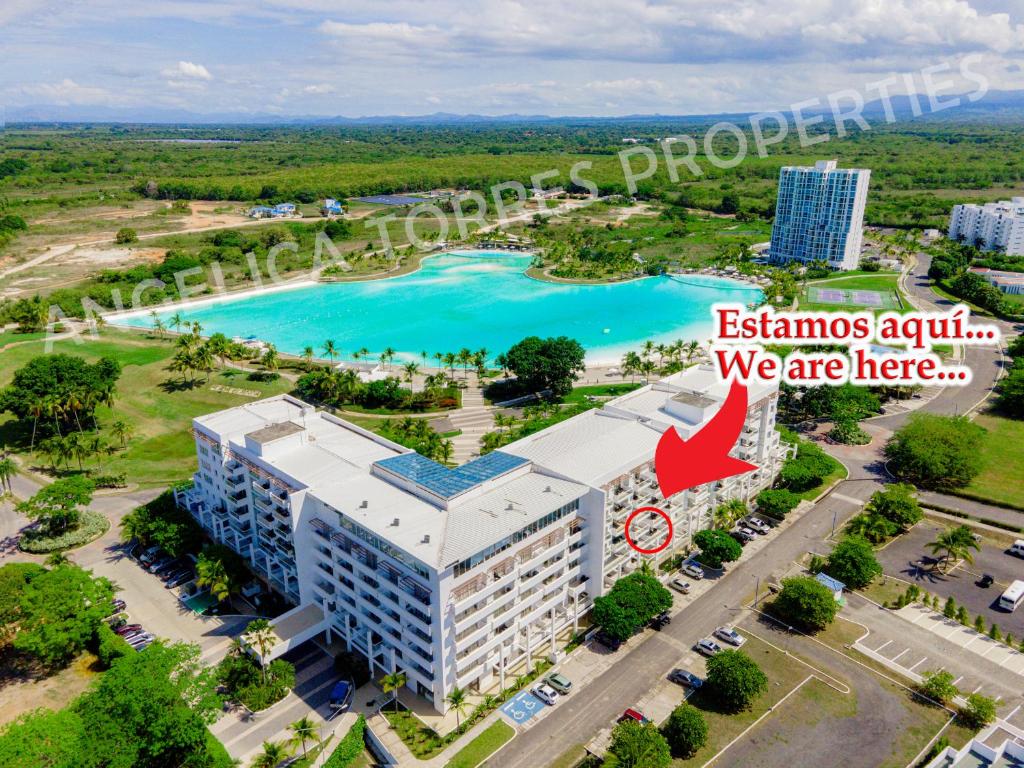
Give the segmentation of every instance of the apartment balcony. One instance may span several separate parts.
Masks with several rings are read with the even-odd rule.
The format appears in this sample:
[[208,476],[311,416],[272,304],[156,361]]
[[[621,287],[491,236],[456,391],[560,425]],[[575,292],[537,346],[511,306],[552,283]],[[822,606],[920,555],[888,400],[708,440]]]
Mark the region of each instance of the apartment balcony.
[[268,501],[263,497],[257,495],[253,497],[253,504],[258,510],[268,515],[273,515],[273,508],[269,501]]
[[494,585],[499,588],[488,591],[487,596],[467,605],[463,610],[456,613],[456,630],[463,629],[478,620],[482,613],[492,613],[510,602],[515,596],[515,583],[518,578],[517,574],[511,574]]
[[246,481],[246,477],[244,473],[242,474],[225,476],[225,483],[228,488],[233,491],[236,491],[243,487]]
[[253,491],[265,495],[270,492],[270,482],[266,480],[253,480],[251,484]]
[[[456,615],[465,611],[475,604],[486,600],[493,595],[501,592],[515,582],[516,577],[513,563],[513,569],[496,579],[488,579],[488,573],[482,573],[465,584],[456,588],[456,592],[464,587],[468,587],[465,595],[456,599],[455,605]],[[476,581],[476,586],[472,583]]]
[[318,579],[313,583],[317,589],[329,596],[334,596],[336,588],[334,584],[324,579]]

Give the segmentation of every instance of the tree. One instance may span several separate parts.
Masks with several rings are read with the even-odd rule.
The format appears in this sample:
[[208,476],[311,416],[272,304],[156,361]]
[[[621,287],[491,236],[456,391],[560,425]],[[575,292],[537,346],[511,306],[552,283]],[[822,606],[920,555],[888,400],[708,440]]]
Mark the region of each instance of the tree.
[[0,731],[0,765],[16,768],[79,768],[81,744],[84,738],[81,719],[74,710],[67,708],[56,711],[38,709],[23,715]]
[[943,670],[926,671],[917,687],[921,694],[941,704],[945,705],[958,695],[958,690],[954,684],[954,675],[950,672]]
[[714,514],[715,526],[720,529],[725,530],[731,528],[735,522],[746,514],[748,510],[746,505],[742,499],[736,498],[731,498],[716,508]]
[[979,693],[972,693],[967,696],[965,705],[959,709],[960,716],[970,728],[979,730],[994,721],[996,717],[996,704],[994,700]]
[[463,714],[468,703],[466,691],[459,687],[453,687],[444,701],[456,712],[457,722],[457,730],[460,726],[460,721]]
[[323,349],[324,354],[333,362],[335,358],[339,353],[339,350],[334,340],[329,339],[324,342]]
[[89,506],[95,486],[93,481],[81,475],[71,477],[60,479],[41,489],[29,499],[17,505],[18,512],[31,519],[36,520],[54,534],[62,533],[77,526],[83,508]]
[[253,761],[251,768],[275,768],[292,754],[288,744],[282,741],[277,742],[271,741],[264,741],[262,744],[262,751]]
[[758,512],[778,520],[782,519],[800,502],[800,497],[788,489],[763,489],[755,498],[757,505]]
[[853,516],[847,523],[846,532],[850,535],[860,537],[877,544],[885,541],[896,533],[898,529],[892,522],[878,515],[863,513]]
[[693,536],[693,543],[701,549],[700,562],[712,568],[721,568],[724,563],[737,560],[742,554],[742,546],[725,531],[714,529],[706,529],[698,532]]
[[135,429],[129,423],[122,420],[116,420],[110,427],[112,435],[119,441],[122,448],[124,448],[128,439],[130,439]]
[[595,598],[593,615],[595,620],[609,635],[623,641],[633,635],[653,617],[669,609],[673,601],[672,594],[653,576],[639,570],[618,580],[605,595]]
[[21,563],[11,562],[0,567],[0,649],[10,642],[16,634],[23,616],[22,599],[30,581],[47,571],[43,567],[34,563]]
[[951,595],[946,601],[943,610],[944,617],[950,619],[955,619],[957,610],[957,606],[954,598]]
[[127,542],[133,539],[145,545],[157,545],[170,555],[176,557],[186,553],[198,551],[203,539],[202,530],[188,512],[177,505],[172,492],[167,490],[155,499],[125,515],[121,523],[121,540]]
[[653,723],[641,724],[629,718],[616,725],[612,732],[612,737],[604,763],[605,768],[667,768],[671,763],[671,753],[669,744]]
[[829,555],[825,571],[829,575],[855,590],[865,587],[875,578],[882,573],[882,569],[869,542],[860,536],[850,535],[843,537]]
[[768,682],[767,678],[758,665],[743,651],[728,649],[720,652],[708,660],[707,667],[706,685],[711,693],[727,711],[738,712],[750,707],[754,701],[767,690]]
[[[996,407],[1010,417],[1019,419],[1024,417],[1024,357],[1018,357],[1008,372],[999,382],[997,386],[998,396],[996,402]],[[1019,336],[1017,340],[1023,338]]]
[[912,415],[909,422],[898,430],[886,444],[885,453],[890,468],[898,477],[918,487],[941,490],[948,490],[966,486],[982,469],[983,463],[981,450],[985,429],[964,417],[951,417],[917,412]]
[[974,537],[972,530],[966,525],[948,528],[937,535],[935,540],[926,544],[926,548],[935,555],[942,553],[941,562],[941,571],[945,569],[951,562],[958,560],[964,560],[969,563],[973,563],[972,549],[980,551],[980,545]]
[[386,694],[391,692],[395,692],[394,702],[395,708],[395,712],[398,712],[399,703],[398,696],[400,689],[407,684],[407,676],[401,670],[396,671],[384,676],[381,680],[382,691]]
[[702,713],[693,706],[684,702],[673,710],[667,721],[662,728],[662,732],[670,747],[673,757],[686,759],[690,757],[706,744],[708,735],[708,727]]
[[773,611],[783,620],[789,624],[812,632],[823,629],[835,620],[838,606],[833,593],[816,579],[808,576],[798,576],[782,579],[782,588],[772,605]]
[[13,492],[12,479],[17,474],[17,466],[13,459],[8,456],[4,455],[0,457],[0,497],[7,493]]
[[64,665],[82,651],[93,638],[99,624],[112,610],[113,587],[106,578],[93,578],[90,573],[73,564],[67,563],[32,576],[22,590],[20,604],[20,622],[14,640],[15,648],[36,658],[44,667],[57,668]]
[[293,743],[301,747],[304,759],[307,755],[306,742],[317,739],[318,733],[316,725],[307,715],[293,722],[288,726],[293,735]]
[[223,560],[209,556],[205,553],[201,553],[197,559],[196,568],[196,583],[198,587],[208,588],[211,594],[219,601],[224,601],[241,586],[234,582],[230,577],[224,564]]
[[578,341],[564,336],[542,339],[536,336],[530,336],[512,346],[505,355],[507,366],[515,375],[524,391],[539,392],[550,390],[553,397],[561,397],[569,392],[579,373],[585,370],[585,351]]
[[134,229],[125,227],[118,230],[115,236],[115,243],[123,245],[133,243],[138,241],[138,237],[137,233]]
[[923,514],[915,496],[913,486],[903,483],[889,485],[883,490],[874,492],[865,508],[870,515],[877,515],[891,522],[901,531],[907,530],[923,518]]

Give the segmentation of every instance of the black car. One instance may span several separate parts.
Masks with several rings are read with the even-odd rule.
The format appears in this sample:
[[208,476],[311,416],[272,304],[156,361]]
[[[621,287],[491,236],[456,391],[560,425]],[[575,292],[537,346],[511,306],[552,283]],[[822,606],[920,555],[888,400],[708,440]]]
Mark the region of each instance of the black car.
[[656,630],[660,630],[665,626],[671,623],[671,618],[667,612],[663,612],[655,617],[649,622],[651,627]]
[[729,532],[729,536],[742,546],[746,545],[750,539],[747,535],[739,531],[734,530]]
[[610,635],[606,632],[602,630],[595,635],[596,640],[611,651],[617,651],[622,644],[622,641]]
[[983,574],[981,578],[976,582],[976,585],[981,588],[988,588],[994,583],[994,579],[992,575],[988,574]]

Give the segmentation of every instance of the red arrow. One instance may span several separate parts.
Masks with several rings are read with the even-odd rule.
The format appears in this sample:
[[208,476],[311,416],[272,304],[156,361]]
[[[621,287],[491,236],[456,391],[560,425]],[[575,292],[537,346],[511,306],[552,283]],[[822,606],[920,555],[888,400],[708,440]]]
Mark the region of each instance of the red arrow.
[[684,441],[673,426],[667,429],[659,440],[655,455],[655,471],[661,492],[666,499],[679,491],[757,469],[756,465],[731,457],[728,453],[736,443],[744,422],[747,408],[747,389],[734,379],[725,402],[709,422],[688,440]]

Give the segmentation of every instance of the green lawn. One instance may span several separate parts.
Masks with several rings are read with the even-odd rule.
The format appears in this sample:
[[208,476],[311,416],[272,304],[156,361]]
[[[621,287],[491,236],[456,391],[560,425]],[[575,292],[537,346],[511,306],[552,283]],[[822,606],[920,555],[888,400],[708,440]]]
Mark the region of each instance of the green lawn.
[[458,751],[446,765],[446,768],[474,768],[483,762],[499,748],[515,736],[515,730],[500,718],[483,731],[464,747]]
[[643,385],[639,383],[616,383],[614,384],[603,384],[574,387],[571,392],[561,399],[562,403],[588,403],[587,397],[616,397],[632,391]]
[[[55,342],[52,351],[80,356],[91,362],[108,355],[120,362],[123,368],[113,407],[100,406],[97,410],[102,435],[112,446],[120,443],[109,434],[110,424],[122,419],[132,426],[133,434],[125,448],[108,457],[87,460],[85,467],[103,474],[125,473],[127,481],[142,486],[158,486],[186,478],[194,471],[196,463],[194,442],[189,432],[192,417],[249,402],[256,398],[212,390],[217,385],[258,392],[263,397],[288,391],[292,386],[285,379],[269,382],[251,381],[244,372],[227,369],[212,373],[207,381],[201,376],[194,386],[183,386],[180,374],[168,372],[166,366],[174,351],[171,341],[152,339],[142,334],[105,327],[97,340],[84,339],[81,344],[70,341]],[[16,370],[34,357],[44,353],[44,341],[38,341],[9,348],[0,358],[0,386],[7,384]],[[31,423],[19,424],[8,414],[0,415],[0,442],[26,457],[31,439]],[[45,457],[34,456],[26,460],[35,466],[49,466]]]
[[983,413],[976,417],[975,422],[987,429],[982,448],[985,465],[983,470],[965,490],[974,496],[1024,508],[1024,486],[1020,480],[1024,475],[1024,421],[1012,419],[991,413]]

